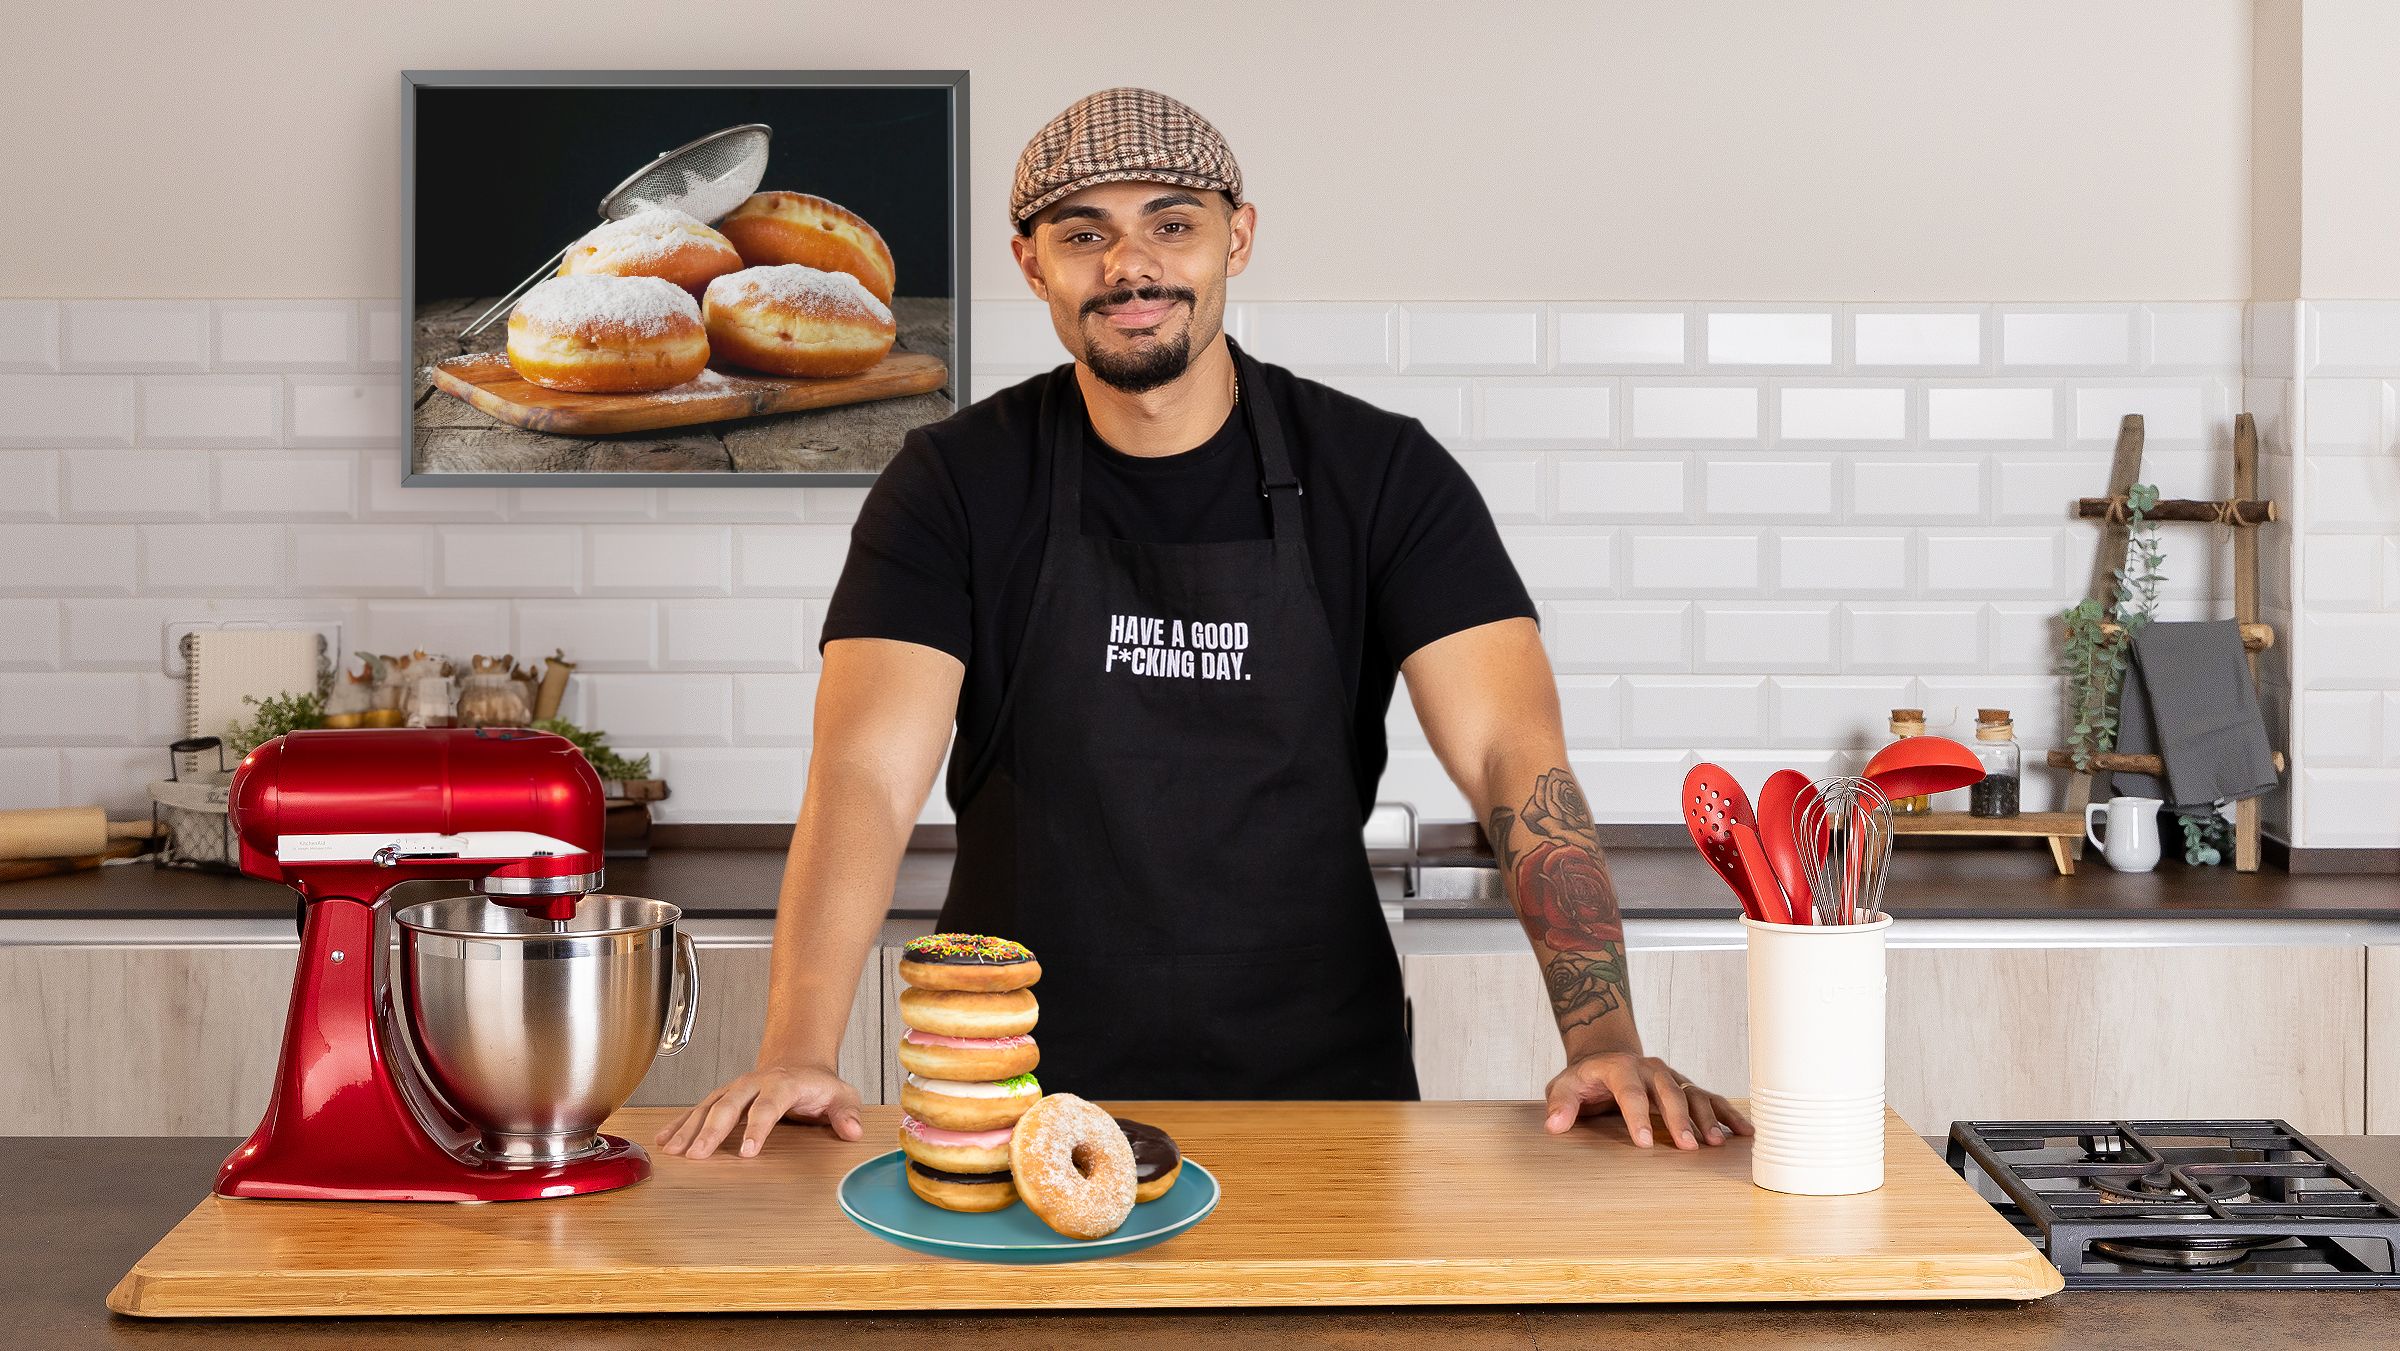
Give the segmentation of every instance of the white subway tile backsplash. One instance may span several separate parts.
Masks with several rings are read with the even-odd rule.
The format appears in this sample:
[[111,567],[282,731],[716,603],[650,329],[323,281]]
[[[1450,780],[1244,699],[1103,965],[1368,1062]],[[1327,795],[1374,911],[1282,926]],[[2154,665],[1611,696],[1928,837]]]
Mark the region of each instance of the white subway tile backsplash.
[[64,302],[60,369],[68,371],[113,372],[204,371],[208,366],[208,307],[204,301],[73,300]]
[[2299,639],[2305,657],[2309,688],[2387,688],[2395,684],[2395,674],[2400,672],[2400,612],[2366,614],[2318,613],[2305,615],[2301,621]]
[[659,821],[788,823],[795,820],[804,789],[809,752],[806,747],[744,748],[710,747],[678,747],[657,756],[674,787],[673,795],[655,808]]
[[1687,315],[1682,310],[1661,310],[1594,305],[1559,305],[1551,307],[1554,368],[1563,371],[1654,370],[1687,365],[1686,340]]
[[2132,369],[2136,363],[2134,312],[2132,306],[2099,309],[2037,310],[2004,309],[2001,315],[2001,364],[2004,369],[2057,368],[2080,370]]
[[1721,443],[1757,440],[1761,434],[1761,390],[1755,384],[1664,384],[1627,381],[1630,414],[1629,438],[1637,443],[1708,441]]
[[1927,435],[1930,440],[1973,442],[2051,440],[2057,438],[2056,390],[2040,386],[1989,386],[1937,385],[1927,389]]
[[1848,442],[1898,441],[1908,437],[1908,391],[1901,386],[1805,386],[1785,385],[1778,388],[1777,441],[1837,441]]
[[111,376],[18,374],[0,376],[0,447],[58,448],[131,446],[135,440],[135,381]]
[[61,602],[49,599],[0,600],[0,670],[51,670],[59,666],[61,651]]
[[2106,496],[2109,465],[2106,457],[2087,454],[2001,455],[1996,460],[1997,514],[2001,520],[2065,522],[2074,518],[2074,503],[2081,498]]
[[515,604],[513,650],[523,660],[560,651],[581,670],[596,671],[648,670],[658,664],[657,626],[659,602],[644,600],[559,600],[524,600]]
[[1762,677],[1700,676],[1627,676],[1622,683],[1625,741],[1629,746],[1674,747],[1757,744],[1765,735],[1765,693],[1767,681]]
[[2310,766],[2363,765],[2379,764],[2382,757],[2382,706],[2387,696],[2380,691],[2306,691],[2301,697],[2303,736],[2300,748],[2302,762]]
[[[737,745],[807,743],[811,738],[819,676],[813,673],[791,674],[746,674],[734,676],[734,740]],[[1405,697],[1394,701],[1405,705]]]
[[855,521],[863,505],[868,489],[857,487],[804,488],[804,517],[811,522],[850,524]]
[[2306,465],[2307,494],[2305,500],[2306,525],[2311,529],[2389,529],[2400,520],[2400,458],[2330,457],[2313,460]]
[[401,437],[403,388],[399,381],[390,379],[357,380],[341,376],[294,375],[285,377],[289,390],[286,442],[291,446],[333,448],[384,448],[398,445]]
[[1964,455],[1936,460],[1892,460],[1854,456],[1848,462],[1850,515],[1859,521],[1884,520],[1914,523],[1980,519],[1984,510],[1982,461]]
[[2391,387],[2386,381],[2367,379],[2311,378],[2305,385],[2308,454],[2382,454],[2391,449]]
[[2082,441],[2113,443],[2118,435],[2123,414],[2142,413],[2146,449],[2202,445],[2206,436],[2221,424],[2215,414],[2224,400],[2224,388],[2192,383],[2153,382],[2140,385],[2083,386],[2074,391],[2075,435]]
[[582,532],[572,527],[537,527],[519,524],[504,526],[471,526],[440,529],[440,588],[448,593],[515,595],[568,595],[578,590],[582,574]]
[[1566,600],[1544,601],[1542,631],[1553,661],[1561,668],[1606,673],[1633,671],[1678,671],[1690,669],[1690,604],[1680,602],[1633,603]]
[[134,527],[121,525],[24,523],[0,527],[0,594],[39,596],[128,594],[133,590],[136,572],[136,540]]
[[56,370],[59,362],[59,304],[51,300],[0,299],[0,372],[50,372]]
[[1461,379],[1327,375],[1322,382],[1393,413],[1417,419],[1434,438],[1449,445],[1462,441],[1466,433],[1467,384]]
[[1706,351],[1708,363],[1714,366],[1830,366],[1834,361],[1834,315],[1829,311],[1778,311],[1770,312],[1712,312],[1706,315]]
[[50,520],[57,516],[59,460],[58,453],[47,451],[0,450],[0,521]]
[[2302,771],[2307,833],[2310,844],[2331,847],[2400,847],[2400,770],[2334,768]]
[[1570,763],[1597,818],[1614,822],[1665,823],[1681,821],[1678,804],[1681,783],[1694,758],[1690,752],[1681,750],[1578,751],[1570,756]]
[[[515,519],[595,522],[649,520],[658,516],[658,491],[671,493],[690,490],[603,487],[548,487],[514,489],[512,515]],[[751,489],[752,492],[775,492],[771,489]]]
[[1627,586],[1635,593],[1676,597],[1734,592],[1756,592],[1761,583],[1760,540],[1756,535],[1668,533],[1645,530],[1628,534]]
[[1579,748],[1611,747],[1617,745],[1621,737],[1619,712],[1620,680],[1615,676],[1564,674],[1557,678],[1564,735],[1569,746]]
[[[973,357],[976,367],[1005,372],[1048,370],[1071,358],[1061,342],[1048,305],[1031,299],[1002,301],[978,300],[972,303]],[[1002,386],[1015,383],[1013,378],[1001,381]]]
[[1430,749],[1417,746],[1393,746],[1377,795],[1384,800],[1407,800],[1415,806],[1421,822],[1473,820],[1476,815]]
[[281,439],[282,382],[274,376],[149,376],[139,381],[138,437],[143,445],[162,447],[265,446],[277,444]]
[[359,357],[359,304],[348,300],[284,300],[278,301],[216,300],[214,368],[223,370],[290,371],[335,371],[356,369]]
[[431,571],[432,542],[428,531],[420,527],[339,525],[300,525],[292,528],[293,589],[302,593],[334,596],[420,594],[426,591]]
[[215,453],[215,514],[223,519],[326,520],[347,518],[356,514],[358,457],[354,452],[334,451],[223,451]]
[[2045,675],[2019,676],[1978,675],[1974,676],[1928,676],[1919,681],[1921,701],[1930,723],[1937,731],[1947,724],[1947,734],[1970,742],[1978,709],[1989,707],[2008,709],[2027,770],[2042,764],[2050,748],[2065,745],[2064,686],[2058,677]]
[[727,744],[732,729],[733,676],[722,674],[579,674],[589,725],[603,729],[612,741],[650,745]]
[[1833,515],[1835,463],[1821,459],[1744,459],[1740,460],[1707,460],[1703,465],[1705,510],[1712,516],[1800,519]]
[[2143,306],[2144,349],[2143,370],[2153,374],[2213,374],[2238,375],[2244,368],[2244,305],[2228,303],[2154,304]]
[[2380,717],[2381,728],[2385,729],[2382,740],[2385,763],[2400,766],[2400,691],[2386,691],[2383,695],[2383,705]]
[[[2309,537],[2304,562],[2304,604],[2311,610],[2378,609],[2383,599],[2385,540],[2380,536],[2320,533]],[[2396,682],[2400,682],[2400,672],[2395,672]]]
[[0,673],[0,741],[21,745],[124,745],[137,739],[141,717],[141,683],[136,674],[79,671]]
[[845,527],[826,525],[803,525],[783,527],[744,526],[737,530],[737,585],[743,593],[830,594],[847,555],[849,532]]
[[0,810],[37,809],[68,805],[62,797],[60,751],[50,748],[0,748]]
[[2313,377],[2372,376],[2400,375],[2400,303],[2382,300],[2359,301],[2308,301],[2305,306],[2305,342],[2304,373]]
[[1257,357],[1313,375],[1329,372],[1381,373],[1395,370],[1401,310],[1395,304],[1252,302],[1244,305],[1245,328],[1242,344]]
[[139,526],[142,590],[159,594],[278,594],[284,589],[286,541],[282,526],[215,524],[167,524]]
[[1502,530],[1502,540],[1522,581],[1534,596],[1608,594],[1614,586],[1614,536],[1604,531],[1531,527]]
[[1530,523],[1541,520],[1541,482],[1544,459],[1537,455],[1478,454],[1465,457],[1464,466],[1489,511],[1501,523]]
[[362,369],[376,371],[396,371],[406,363],[408,334],[402,306],[399,301],[369,300],[360,302],[361,315]]
[[1599,380],[1560,380],[1552,378],[1487,379],[1477,383],[1479,416],[1476,440],[1485,445],[1595,449],[1614,444],[1614,381]]
[[1553,516],[1560,520],[1635,519],[1646,517],[1681,517],[1686,513],[1685,460],[1634,458],[1614,455],[1554,456],[1556,480]]
[[661,665],[671,669],[737,671],[803,670],[802,606],[799,601],[780,599],[750,600],[682,600],[660,606],[663,636]]
[[1784,531],[1776,539],[1776,591],[1785,594],[1817,594],[1833,596],[1904,593],[1908,585],[1909,536],[1900,532],[1813,534]]
[[79,450],[63,456],[62,513],[70,519],[109,520],[201,519],[208,515],[210,504],[210,462],[204,453],[188,451]]
[[1979,311],[1940,312],[1884,311],[1862,310],[1852,313],[1854,364],[1862,370],[1886,368],[1925,368],[1943,370],[1980,367],[1984,361],[1983,341],[1984,315]]
[[137,819],[147,815],[151,805],[147,785],[163,774],[165,756],[157,745],[134,746],[70,746],[60,751],[63,771],[62,800],[69,805],[99,805],[114,819]]
[[1830,671],[1835,667],[1835,618],[1830,606],[1801,607],[1727,603],[1699,605],[1699,664],[1703,669],[1753,671],[1764,673]]
[[1410,373],[1492,373],[1512,371],[1534,372],[1542,369],[1543,311],[1537,306],[1491,306],[1468,304],[1435,303],[1402,305],[1405,329],[1403,370]]
[[505,489],[468,486],[404,486],[400,455],[394,453],[364,455],[362,472],[365,494],[365,515],[386,519],[408,519],[447,522],[498,520],[504,516],[508,497]]
[[590,590],[595,594],[686,595],[721,595],[728,587],[731,547],[731,533],[723,528],[675,526],[595,526],[588,540]]
[[1981,607],[1970,605],[1923,605],[1856,603],[1845,606],[1847,667],[1852,670],[1913,673],[1972,670],[1983,665]]
[[1858,676],[1779,676],[1771,679],[1769,696],[1775,745],[1824,747],[1836,750],[1872,752],[1888,740],[1889,711],[1896,707],[1916,707],[1913,682],[1906,677],[1877,678]]
[[1928,593],[1967,596],[2020,596],[2053,594],[2059,586],[2059,536],[2052,532],[2001,534],[1977,534],[1930,531],[1924,536],[1925,582]]

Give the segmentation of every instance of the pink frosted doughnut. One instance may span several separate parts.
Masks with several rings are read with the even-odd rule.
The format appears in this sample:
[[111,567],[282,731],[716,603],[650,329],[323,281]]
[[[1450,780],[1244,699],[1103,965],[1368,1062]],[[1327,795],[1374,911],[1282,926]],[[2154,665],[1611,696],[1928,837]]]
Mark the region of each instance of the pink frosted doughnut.
[[1108,1236],[1122,1225],[1135,1203],[1137,1186],[1133,1154],[1126,1136],[1107,1111],[1071,1093],[1046,1095],[1014,1125],[1010,1144],[1010,1166],[1021,1201],[1046,1224],[1066,1237],[1089,1240]]

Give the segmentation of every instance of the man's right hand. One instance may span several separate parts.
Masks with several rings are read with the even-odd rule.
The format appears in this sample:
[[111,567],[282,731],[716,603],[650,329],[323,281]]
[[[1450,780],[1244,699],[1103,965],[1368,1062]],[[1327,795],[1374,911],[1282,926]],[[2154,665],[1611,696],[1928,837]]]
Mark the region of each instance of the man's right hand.
[[657,1134],[653,1142],[667,1153],[705,1159],[737,1128],[742,1132],[738,1153],[745,1158],[756,1155],[778,1119],[787,1116],[802,1122],[824,1125],[842,1140],[859,1140],[862,1134],[859,1093],[830,1069],[819,1067],[769,1067],[746,1073],[720,1087]]

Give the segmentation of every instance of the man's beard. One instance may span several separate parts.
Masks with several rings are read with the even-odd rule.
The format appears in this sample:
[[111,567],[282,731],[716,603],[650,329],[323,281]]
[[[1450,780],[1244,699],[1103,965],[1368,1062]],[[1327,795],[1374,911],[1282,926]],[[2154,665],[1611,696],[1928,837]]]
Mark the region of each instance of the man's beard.
[[1097,339],[1086,340],[1083,356],[1086,365],[1106,384],[1127,394],[1140,394],[1178,379],[1188,368],[1191,357],[1190,317],[1195,310],[1193,293],[1185,288],[1149,287],[1133,290],[1122,290],[1092,297],[1083,308],[1088,317],[1103,307],[1161,300],[1182,301],[1187,313],[1187,326],[1171,338],[1161,338],[1126,354],[1103,351]]

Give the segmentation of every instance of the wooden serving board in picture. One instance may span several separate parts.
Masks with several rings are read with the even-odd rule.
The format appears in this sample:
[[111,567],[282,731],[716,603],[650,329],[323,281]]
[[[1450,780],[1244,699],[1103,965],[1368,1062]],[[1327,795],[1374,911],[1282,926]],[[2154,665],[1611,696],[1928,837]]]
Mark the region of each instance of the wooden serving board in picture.
[[433,384],[495,418],[528,430],[559,435],[592,436],[644,431],[873,401],[937,391],[949,382],[948,364],[930,354],[894,350],[873,368],[854,375],[831,377],[783,377],[710,367],[692,381],[665,390],[625,394],[590,394],[550,390],[522,379],[499,352],[470,353],[439,362],[430,369]]

